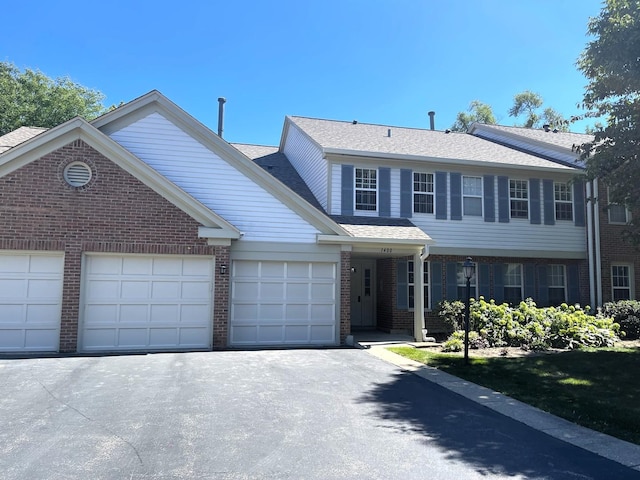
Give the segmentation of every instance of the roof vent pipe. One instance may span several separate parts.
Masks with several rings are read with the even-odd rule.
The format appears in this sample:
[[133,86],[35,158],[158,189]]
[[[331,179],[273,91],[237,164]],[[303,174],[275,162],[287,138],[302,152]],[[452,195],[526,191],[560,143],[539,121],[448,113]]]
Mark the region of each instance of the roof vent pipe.
[[550,130],[550,126],[549,124],[545,124],[543,125],[543,129],[545,132],[549,132]]
[[387,134],[388,137],[391,137],[391,130],[389,127]]
[[435,118],[434,120],[435,115],[435,111],[429,111],[428,114],[430,118],[430,128],[431,130],[435,130]]
[[219,104],[218,121],[218,136],[222,138],[223,130],[224,108],[224,104],[227,100],[223,97],[219,97],[218,100]]

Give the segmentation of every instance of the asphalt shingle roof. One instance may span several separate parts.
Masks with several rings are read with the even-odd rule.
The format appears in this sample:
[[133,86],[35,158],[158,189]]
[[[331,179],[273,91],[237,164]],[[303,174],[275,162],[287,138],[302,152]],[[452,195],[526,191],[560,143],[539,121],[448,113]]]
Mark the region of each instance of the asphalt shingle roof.
[[279,152],[278,147],[232,143],[232,145],[274,177],[283,183],[309,203],[322,212],[325,213],[322,207],[307,185],[283,153]]
[[547,168],[571,171],[571,167],[534,155],[516,150],[469,134],[452,132],[448,133],[441,131],[379,125],[298,117],[289,117],[290,121],[312,138],[325,152],[338,151],[349,151],[355,154],[370,154],[378,156],[406,156],[412,159],[438,160],[454,162],[483,162],[508,166]]
[[46,128],[34,127],[19,127],[19,128],[0,137],[0,154],[22,143],[47,130]]
[[351,216],[330,216],[334,221],[339,224],[349,233],[355,237],[362,238],[403,240],[432,240],[429,236],[407,219],[401,218],[367,217]]
[[497,130],[529,139],[568,149],[571,150],[573,146],[593,141],[594,139],[593,135],[583,133],[567,132],[553,132],[553,130],[546,131],[543,129],[538,129],[521,127],[497,125],[482,125],[482,128]]

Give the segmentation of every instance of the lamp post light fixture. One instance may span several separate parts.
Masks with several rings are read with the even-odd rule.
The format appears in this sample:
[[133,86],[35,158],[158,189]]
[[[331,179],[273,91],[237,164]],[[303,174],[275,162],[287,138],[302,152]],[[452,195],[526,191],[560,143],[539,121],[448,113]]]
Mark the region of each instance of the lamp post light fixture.
[[471,257],[467,257],[463,265],[463,273],[466,280],[466,291],[465,314],[465,328],[464,351],[464,361],[467,366],[469,363],[469,358],[468,354],[469,346],[470,313],[471,282],[471,279],[474,274],[475,266],[472,261]]

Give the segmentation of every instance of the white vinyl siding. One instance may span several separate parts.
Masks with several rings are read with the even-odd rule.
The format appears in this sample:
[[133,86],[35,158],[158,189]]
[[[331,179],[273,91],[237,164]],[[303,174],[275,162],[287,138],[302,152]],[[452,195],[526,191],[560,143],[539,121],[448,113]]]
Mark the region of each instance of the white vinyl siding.
[[328,173],[326,160],[322,157],[322,151],[312,142],[293,124],[289,124],[283,150],[283,152],[300,175],[323,208],[327,210],[327,177]]
[[63,253],[21,252],[0,252],[0,352],[59,351],[59,342],[62,301],[64,258]]
[[111,138],[229,222],[244,233],[243,240],[276,241],[286,238],[290,242],[315,243],[318,230],[259,185],[158,113],[154,113],[112,134]]

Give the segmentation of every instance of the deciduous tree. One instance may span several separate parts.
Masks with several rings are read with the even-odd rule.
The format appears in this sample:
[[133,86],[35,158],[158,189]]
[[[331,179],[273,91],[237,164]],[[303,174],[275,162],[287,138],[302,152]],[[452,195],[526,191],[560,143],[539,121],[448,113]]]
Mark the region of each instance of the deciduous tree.
[[101,92],[83,86],[73,81],[67,77],[51,78],[39,71],[30,69],[21,70],[11,63],[5,62],[0,62],[0,135],[3,135],[21,126],[54,127],[76,116],[81,116],[89,120],[93,119],[105,111],[103,104],[104,96]]

